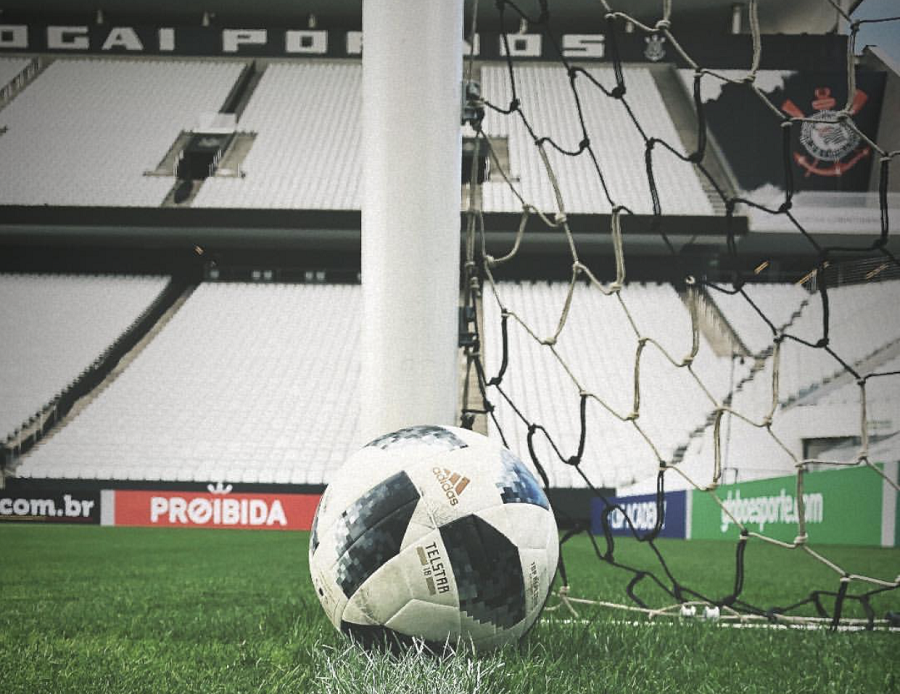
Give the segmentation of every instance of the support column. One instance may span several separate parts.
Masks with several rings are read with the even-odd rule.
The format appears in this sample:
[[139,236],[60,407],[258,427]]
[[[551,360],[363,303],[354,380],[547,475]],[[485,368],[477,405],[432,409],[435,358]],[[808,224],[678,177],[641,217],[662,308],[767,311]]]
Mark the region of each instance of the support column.
[[363,0],[362,150],[363,154],[362,251],[363,312],[360,434],[364,442],[395,429],[416,424],[454,424],[457,404],[457,317],[460,250],[461,141],[460,118],[462,66],[463,0]]

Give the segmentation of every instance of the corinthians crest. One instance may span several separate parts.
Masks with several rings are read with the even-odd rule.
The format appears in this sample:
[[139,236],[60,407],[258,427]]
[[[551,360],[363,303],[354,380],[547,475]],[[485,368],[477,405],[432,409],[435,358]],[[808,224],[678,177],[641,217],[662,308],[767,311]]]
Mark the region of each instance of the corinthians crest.
[[[801,124],[800,143],[807,153],[794,152],[794,161],[806,171],[805,176],[833,177],[842,175],[871,153],[869,145],[860,146],[861,138],[855,130],[845,123],[837,122],[839,113],[835,111],[836,101],[828,87],[819,87],[814,90],[814,97],[811,102],[813,122],[805,121]],[[868,100],[867,94],[857,88],[849,111],[852,116],[861,110]],[[788,98],[781,106],[782,110],[789,115],[798,118],[807,117],[801,109]]]
[[644,55],[647,60],[657,62],[661,60],[665,57],[666,53],[664,45],[665,41],[665,37],[655,33],[644,38],[646,45]]

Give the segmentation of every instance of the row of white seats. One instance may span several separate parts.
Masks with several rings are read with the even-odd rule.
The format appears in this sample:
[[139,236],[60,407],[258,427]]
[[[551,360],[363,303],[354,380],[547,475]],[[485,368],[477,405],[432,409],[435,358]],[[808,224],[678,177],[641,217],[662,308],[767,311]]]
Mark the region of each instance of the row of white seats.
[[[788,338],[782,340],[779,375],[779,399],[784,401],[844,372],[844,366],[824,349],[812,347],[824,336],[824,311],[822,297],[790,284],[754,284],[745,285],[743,291],[779,332],[798,338],[807,344]],[[843,361],[852,366],[900,339],[900,325],[893,319],[900,297],[900,281],[890,280],[835,287],[828,290],[828,332],[829,346]],[[743,343],[756,355],[775,345],[775,333],[744,296],[710,290],[709,295]],[[769,389],[770,376],[762,374],[754,380]],[[748,385],[748,390],[759,389]]]
[[[804,440],[861,436],[862,405],[860,387],[826,351],[787,340],[783,341],[776,398],[772,357],[768,358],[761,369],[735,393],[730,408],[739,415],[725,415],[720,435],[722,463],[726,468],[724,481],[733,481],[735,473],[741,480],[795,474],[797,461],[804,459]],[[900,339],[900,327],[893,318],[900,295],[900,283],[892,281],[838,287],[829,291],[830,309],[829,337],[835,351],[864,374],[900,371],[900,356],[865,370],[857,364],[869,354],[885,349]],[[866,426],[870,435],[888,434],[900,429],[900,375],[869,378],[866,388]],[[701,487],[713,482],[714,460],[713,431],[711,427],[691,440],[679,469]],[[796,305],[797,290],[777,284],[764,291],[762,284],[747,288],[752,297],[773,312],[769,316],[783,316]],[[817,295],[807,295],[809,303],[787,331],[813,343],[823,334],[821,302]],[[670,489],[689,488],[690,484],[680,474],[668,474],[666,479]],[[826,386],[825,378],[841,377],[843,385],[824,391],[818,398],[814,387]],[[621,491],[628,493],[651,492],[652,483],[645,481]],[[729,300],[720,304],[731,322],[740,304]],[[810,397],[783,405],[790,397],[808,393]],[[786,305],[778,308],[779,295]],[[771,419],[771,433],[764,426]]]
[[0,140],[0,204],[49,205],[159,206],[173,185],[173,177],[144,176],[158,166],[181,131],[192,129],[200,113],[218,111],[243,67],[234,62],[180,61],[84,60],[56,60],[0,113],[0,125],[9,129]]
[[[900,339],[900,323],[895,318],[900,300],[900,280],[891,280],[838,287],[828,290],[828,331],[829,347],[846,363],[853,366],[888,345]],[[780,395],[782,399],[804,393],[809,387],[846,372],[840,362],[823,349],[816,349],[787,338],[783,343],[781,353]],[[815,344],[824,337],[824,304],[819,294],[812,296],[801,315],[787,332],[809,343]]]
[[[690,369],[678,365],[690,354],[692,342],[690,314],[671,285],[630,283],[617,296],[607,296],[591,285],[577,285],[566,324],[553,349],[534,340],[514,318],[509,319],[509,368],[501,387],[530,421],[547,427],[566,459],[578,450],[580,389],[597,397],[588,401],[588,431],[582,469],[597,486],[621,486],[651,475],[658,465],[657,455],[669,461],[678,447],[687,444],[691,430],[704,424],[708,415],[729,392],[733,382],[745,372],[733,373],[731,359],[717,357],[702,336],[699,351]],[[567,285],[560,283],[498,283],[498,296],[504,307],[523,319],[541,340],[553,336],[565,302]],[[501,430],[514,450],[527,459],[527,426],[499,394],[490,390]],[[488,375],[497,374],[501,361],[501,306],[488,294],[485,299],[485,344]],[[536,448],[554,486],[584,486],[584,481],[571,467],[562,463],[542,435],[538,435]],[[625,422],[634,409],[635,369],[639,339],[650,338],[641,352],[639,372],[639,418]]]
[[16,472],[20,477],[146,479],[172,479],[182,481],[276,481],[322,484],[359,443],[357,439],[360,305],[360,286],[338,285],[211,284],[201,284],[162,330],[112,384],[74,419],[23,459]]
[[758,354],[774,344],[775,333],[759,312],[761,312],[776,330],[781,330],[790,322],[794,313],[800,311],[805,301],[810,299],[809,293],[801,287],[787,283],[754,283],[744,285],[742,289],[743,293],[731,294],[713,289],[708,289],[708,295],[727,320],[730,326],[753,355]]
[[98,358],[158,296],[168,282],[166,277],[76,275],[0,274],[0,333],[3,345],[0,356],[0,438],[4,438],[29,417],[37,412]]
[[[245,178],[214,178],[206,180],[192,205],[200,207],[275,207],[329,209],[359,209],[361,202],[360,124],[361,70],[360,64],[295,64],[268,66],[240,122],[240,129],[258,132],[254,145],[242,166]],[[653,211],[644,158],[644,141],[620,102],[607,98],[583,77],[579,83],[585,122],[613,201],[640,214]],[[565,70],[546,66],[525,66],[516,70],[518,95],[530,120],[540,135],[548,135],[566,149],[576,149],[583,138]],[[516,116],[506,117],[488,109],[483,128],[489,136],[509,137],[509,172],[527,201],[548,212],[556,212],[556,201],[542,159],[525,127]],[[713,214],[693,167],[660,148],[656,149],[654,171],[664,214]],[[608,213],[610,209],[602,184],[586,153],[576,158],[566,158],[547,145],[548,155],[559,180],[567,211],[575,213]],[[682,152],[677,131],[648,69],[625,68],[629,103],[648,135],[665,140]],[[484,210],[518,213],[522,205],[498,174],[484,186]],[[504,107],[512,97],[506,67],[485,66],[482,71],[484,98]],[[591,68],[592,77],[609,84],[613,75],[611,68]]]
[[[652,201],[645,161],[645,140],[632,121],[623,103],[604,94],[582,74],[575,81],[588,136],[613,203],[626,206],[636,214],[652,213]],[[523,65],[515,68],[516,94],[524,114],[538,137],[550,137],[566,151],[576,151],[584,137],[566,69],[559,67]],[[509,137],[510,172],[522,196],[541,210],[556,211],[557,205],[552,183],[538,149],[523,122],[515,113],[509,117],[488,108],[483,125],[488,136]],[[671,215],[712,215],[713,211],[692,164],[684,162],[662,147],[656,147],[653,154],[653,170],[662,212]],[[572,213],[609,213],[611,208],[599,176],[587,152],[575,157],[567,157],[547,143],[544,148],[559,184],[566,211]],[[685,154],[680,138],[650,71],[644,68],[630,67],[622,69],[628,93],[625,98],[646,136],[663,140],[681,154]],[[507,66],[487,66],[482,69],[482,90],[485,98],[498,107],[507,108],[513,96]],[[491,211],[520,211],[521,203],[499,176],[484,185],[484,209]],[[614,70],[607,67],[590,67],[588,73],[609,90],[615,86]]]
[[245,178],[211,178],[206,180],[192,205],[196,207],[289,208],[320,209],[361,209],[361,164],[360,137],[361,67],[359,63],[324,64],[314,63],[294,64],[273,64],[268,66],[239,122],[240,130],[257,132],[252,148],[241,166]]

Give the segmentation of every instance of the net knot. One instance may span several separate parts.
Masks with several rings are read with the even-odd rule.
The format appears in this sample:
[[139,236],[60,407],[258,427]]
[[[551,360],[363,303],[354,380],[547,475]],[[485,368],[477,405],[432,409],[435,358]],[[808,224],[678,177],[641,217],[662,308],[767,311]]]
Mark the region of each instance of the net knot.
[[796,536],[794,539],[793,544],[798,546],[807,544],[808,535],[804,533],[804,534]]
[[515,112],[519,110],[520,106],[520,100],[517,98],[515,98],[510,101],[509,108],[509,112]]
[[664,31],[668,30],[671,26],[670,20],[666,19],[661,19],[656,22],[654,28],[658,31]]
[[590,146],[590,139],[588,138],[584,138],[579,144],[579,150],[582,151],[586,149]]
[[778,213],[785,213],[792,208],[792,200],[786,200],[780,205],[778,209]]

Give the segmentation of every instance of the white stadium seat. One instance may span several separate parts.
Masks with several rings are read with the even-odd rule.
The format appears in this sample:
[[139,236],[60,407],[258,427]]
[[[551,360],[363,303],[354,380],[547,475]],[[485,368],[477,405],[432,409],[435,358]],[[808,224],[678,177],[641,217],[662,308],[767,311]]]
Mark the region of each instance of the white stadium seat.
[[359,358],[360,286],[347,285],[272,285],[211,283],[200,285],[169,322],[118,378],[71,422],[22,459],[16,474],[21,477],[79,477],[206,482],[288,482],[321,485],[359,443],[356,439]]
[[3,394],[0,398],[0,435],[6,436],[65,388],[126,330],[163,290],[168,280],[163,277],[13,274],[0,274],[0,331],[4,346],[0,354],[0,382]]
[[186,61],[137,61],[92,59],[58,60],[54,62],[0,113],[0,125],[8,129],[0,140],[0,204],[35,205],[159,206],[175,182],[173,176],[146,176],[160,163],[182,130],[191,130],[199,113],[219,110],[244,65],[236,62]]

